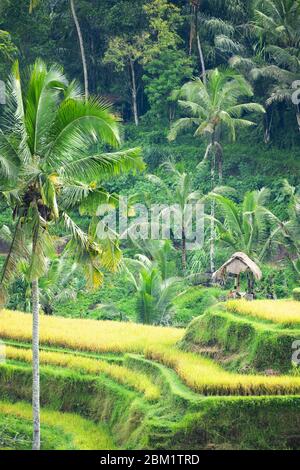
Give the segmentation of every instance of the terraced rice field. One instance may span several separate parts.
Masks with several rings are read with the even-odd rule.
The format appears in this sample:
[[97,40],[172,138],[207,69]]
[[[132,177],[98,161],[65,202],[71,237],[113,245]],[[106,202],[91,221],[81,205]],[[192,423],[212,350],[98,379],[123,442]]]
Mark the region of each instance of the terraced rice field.
[[268,321],[285,326],[294,327],[300,327],[300,302],[283,300],[272,301],[268,300],[259,300],[252,302],[248,302],[245,300],[232,300],[227,302],[227,310],[233,313],[249,316],[254,318]]
[[[245,447],[251,433],[251,426],[256,427],[259,421],[253,410],[265,409],[264,422],[271,427],[274,419],[272,408],[274,404],[278,413],[283,413],[282,424],[292,408],[298,424],[298,407],[300,421],[300,376],[285,374],[270,377],[263,374],[244,374],[228,371],[214,361],[198,354],[181,350],[179,344],[186,331],[172,328],[147,327],[133,324],[79,320],[68,320],[56,317],[41,317],[41,391],[43,409],[42,420],[42,438],[44,448],[106,449],[111,448],[185,448],[187,440],[192,439],[196,448],[206,447],[209,434],[206,427],[211,419],[214,423],[212,429],[217,446],[232,438],[230,429],[234,414],[243,412],[240,424],[245,420],[249,424],[238,432],[245,433]],[[25,438],[22,446],[26,448],[26,433],[31,415],[30,405],[25,403],[30,401],[31,367],[31,315],[7,311],[0,312],[0,337],[5,343],[6,362],[0,365],[0,423],[10,420]],[[222,416],[228,416],[228,433],[216,431],[219,426],[224,427],[215,417],[215,409],[223,408]],[[9,435],[2,439],[0,434],[0,447],[10,446]],[[61,429],[61,439],[55,441]]]

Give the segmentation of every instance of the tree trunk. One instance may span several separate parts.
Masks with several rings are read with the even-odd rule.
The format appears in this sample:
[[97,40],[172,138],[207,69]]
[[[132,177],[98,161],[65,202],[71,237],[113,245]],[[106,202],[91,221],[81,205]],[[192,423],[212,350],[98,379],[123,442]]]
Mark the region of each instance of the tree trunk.
[[182,265],[183,273],[185,273],[186,272],[187,262],[186,242],[186,238],[185,229],[186,228],[182,227]]
[[300,130],[300,109],[298,104],[297,106],[297,111],[296,116],[298,127],[299,132]]
[[268,144],[270,142],[271,138],[271,130],[273,118],[273,108],[272,106],[271,111],[268,107],[264,119],[264,140],[265,144]]
[[204,59],[204,57],[200,40],[199,33],[197,36],[197,44],[200,61],[202,73],[201,75],[203,79],[203,83],[206,85],[207,82],[206,77],[206,69]]
[[194,21],[195,13],[195,8],[192,4],[191,6],[190,13],[190,25],[189,44],[189,53],[190,57],[192,53],[193,39],[194,41],[195,31],[195,19]]
[[85,96],[86,100],[87,100],[89,96],[88,75],[86,58],[82,34],[80,26],[76,12],[74,2],[74,0],[70,0],[70,5],[73,18],[76,28],[80,47],[82,64],[83,68],[84,82]]
[[210,249],[210,271],[212,275],[215,271],[215,220],[214,222],[215,214],[215,202],[213,199],[211,202],[211,230]]
[[131,84],[132,100],[133,108],[134,120],[137,127],[139,124],[139,119],[137,105],[137,93],[136,78],[135,73],[134,62],[131,58],[130,61],[131,80]]
[[[210,237],[211,235],[210,242],[210,270],[212,275],[215,271],[215,201],[216,200],[212,199],[211,204],[211,224],[210,231],[211,229]],[[212,190],[214,189],[215,185],[215,170],[216,162],[215,147],[213,144],[213,153],[211,167],[211,186]]]
[[199,34],[198,27],[198,10],[199,6],[195,7],[195,31],[197,44],[197,48],[200,62],[201,72],[201,76],[204,84],[206,85],[207,82],[206,77],[206,70],[203,52]]
[[223,179],[223,150],[221,145],[219,142],[215,142],[216,161],[218,166],[218,175],[219,183],[221,186]]
[[40,388],[39,365],[39,291],[38,280],[36,279],[32,281],[32,312],[33,316],[32,321],[33,321],[32,334],[32,364],[33,372],[32,395],[33,419],[33,450],[40,450]]

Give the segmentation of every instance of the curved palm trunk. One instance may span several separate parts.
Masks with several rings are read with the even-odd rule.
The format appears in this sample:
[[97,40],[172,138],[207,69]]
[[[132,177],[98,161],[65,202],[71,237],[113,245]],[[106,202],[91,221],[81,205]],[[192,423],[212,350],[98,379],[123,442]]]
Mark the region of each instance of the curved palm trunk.
[[32,337],[32,362],[33,372],[32,395],[33,419],[33,450],[40,450],[40,388],[39,365],[39,291],[38,280],[36,279],[32,281],[32,312],[33,316]]
[[73,18],[76,28],[80,47],[82,64],[83,68],[84,82],[85,93],[85,97],[87,100],[89,95],[88,76],[87,65],[82,34],[80,26],[76,12],[74,2],[74,0],[70,0],[70,5]]

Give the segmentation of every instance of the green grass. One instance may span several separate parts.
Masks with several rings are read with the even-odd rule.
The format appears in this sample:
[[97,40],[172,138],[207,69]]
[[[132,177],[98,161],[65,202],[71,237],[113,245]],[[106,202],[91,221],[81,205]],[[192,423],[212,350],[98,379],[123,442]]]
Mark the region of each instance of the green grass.
[[[70,413],[61,413],[48,409],[42,409],[41,414],[41,442],[42,450],[103,450],[114,449],[115,446],[109,433],[105,426],[97,424]],[[1,427],[0,440],[0,445],[4,447],[10,447],[16,450],[26,450],[31,448],[31,441],[32,427],[31,423],[32,411],[30,404],[21,402],[15,403],[4,402],[0,401],[0,423]]]
[[174,324],[181,326],[187,326],[190,321],[199,316],[205,313],[208,308],[218,303],[222,297],[226,297],[226,292],[219,288],[205,288],[198,286],[190,287],[180,295],[176,297],[174,301],[175,313],[173,319]]
[[[145,398],[149,400],[157,400],[160,396],[160,390],[146,375],[139,372],[133,371],[121,365],[101,359],[97,359],[85,356],[78,356],[75,354],[66,354],[63,352],[40,351],[40,363],[42,364],[68,368],[69,369],[92,375],[104,374],[121,384],[144,394]],[[32,363],[32,353],[30,349],[26,348],[18,348],[6,345],[5,352],[6,359],[28,363]]]
[[[2,413],[1,408],[1,402],[0,404],[0,450],[31,450],[32,446],[32,424],[31,420],[15,416],[14,412],[9,412]],[[41,433],[42,437],[41,446],[41,450],[56,450],[60,449],[73,450],[75,449],[72,441],[71,434],[67,435],[61,431],[62,429],[51,427],[43,423],[41,427]]]

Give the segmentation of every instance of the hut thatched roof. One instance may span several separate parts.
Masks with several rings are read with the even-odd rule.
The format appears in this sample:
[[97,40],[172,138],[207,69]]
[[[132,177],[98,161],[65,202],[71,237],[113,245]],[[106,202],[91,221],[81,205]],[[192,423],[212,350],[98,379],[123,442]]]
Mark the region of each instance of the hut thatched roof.
[[253,273],[256,280],[261,280],[262,276],[262,272],[255,262],[252,261],[245,253],[241,252],[237,252],[217,271],[213,275],[213,280],[220,280],[224,278],[227,273],[231,274],[238,275],[249,270]]

